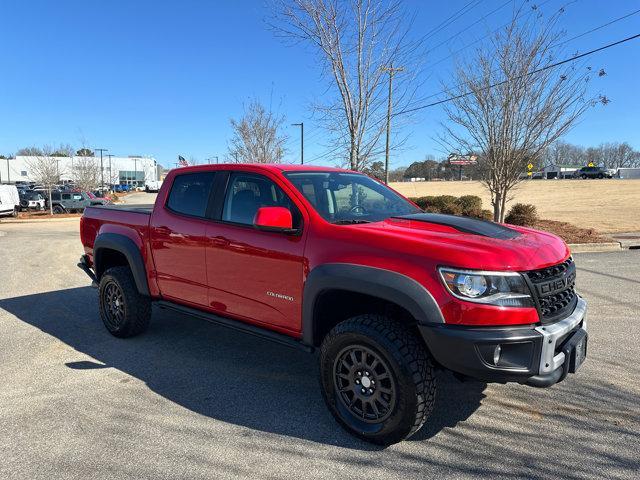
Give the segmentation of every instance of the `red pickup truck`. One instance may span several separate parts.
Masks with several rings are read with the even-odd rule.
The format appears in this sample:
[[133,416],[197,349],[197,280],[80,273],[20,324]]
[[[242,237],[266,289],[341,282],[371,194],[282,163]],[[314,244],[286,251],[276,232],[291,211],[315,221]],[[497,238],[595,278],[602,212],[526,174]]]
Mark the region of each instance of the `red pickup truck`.
[[365,175],[340,169],[281,165],[207,165],[171,170],[161,187],[154,206],[103,206],[86,208],[79,227],[84,252],[79,265],[98,285],[100,314],[107,329],[118,338],[139,334],[149,326],[152,304],[196,316],[310,352],[319,351],[320,384],[324,400],[338,422],[355,435],[377,444],[391,444],[413,435],[426,421],[434,404],[436,368],[448,369],[460,377],[492,382],[517,382],[538,387],[551,386],[577,370],[587,354],[586,303],[575,291],[575,266],[566,243],[550,233],[463,217],[427,213],[385,185]]

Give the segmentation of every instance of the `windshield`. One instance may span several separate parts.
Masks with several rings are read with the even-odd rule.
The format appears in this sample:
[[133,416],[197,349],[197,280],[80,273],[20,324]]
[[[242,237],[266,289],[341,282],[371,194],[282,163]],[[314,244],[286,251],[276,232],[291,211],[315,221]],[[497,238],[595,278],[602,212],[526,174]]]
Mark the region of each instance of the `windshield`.
[[401,196],[385,186],[365,175],[355,173],[339,172],[289,172],[284,174],[325,220],[337,224],[351,224],[381,221],[393,216],[405,215],[420,212],[420,210]]

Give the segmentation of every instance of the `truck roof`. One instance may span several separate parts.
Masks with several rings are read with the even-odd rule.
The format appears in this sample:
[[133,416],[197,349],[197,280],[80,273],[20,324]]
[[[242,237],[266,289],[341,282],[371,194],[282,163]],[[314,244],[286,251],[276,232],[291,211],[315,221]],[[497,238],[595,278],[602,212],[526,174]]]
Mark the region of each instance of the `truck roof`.
[[181,172],[195,171],[212,170],[226,170],[230,169],[235,170],[263,170],[284,172],[289,171],[330,171],[349,172],[349,170],[333,167],[309,165],[285,164],[271,164],[249,163],[244,164],[228,163],[223,164],[209,164],[184,167],[178,167],[171,170],[178,170]]

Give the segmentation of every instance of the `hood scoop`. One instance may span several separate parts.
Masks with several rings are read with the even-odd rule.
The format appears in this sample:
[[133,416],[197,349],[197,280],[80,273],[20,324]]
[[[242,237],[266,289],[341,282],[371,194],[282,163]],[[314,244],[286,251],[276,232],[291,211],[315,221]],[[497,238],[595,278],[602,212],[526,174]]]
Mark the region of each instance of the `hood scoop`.
[[425,213],[418,213],[401,216],[393,217],[394,218],[443,225],[453,228],[461,232],[502,240],[506,240],[513,239],[521,235],[520,232],[497,223],[468,217],[458,216],[445,214]]

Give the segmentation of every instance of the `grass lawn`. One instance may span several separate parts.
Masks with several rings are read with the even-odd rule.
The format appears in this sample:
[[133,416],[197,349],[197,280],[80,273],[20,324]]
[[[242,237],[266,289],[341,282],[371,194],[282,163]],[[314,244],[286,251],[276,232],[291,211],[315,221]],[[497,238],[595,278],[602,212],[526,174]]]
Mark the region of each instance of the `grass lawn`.
[[[516,203],[527,203],[536,205],[540,219],[560,222],[567,222],[577,227],[594,230],[601,233],[640,231],[640,180],[602,179],[604,180],[534,180],[522,182],[512,193],[513,199],[508,205]],[[479,195],[483,201],[483,208],[491,209],[489,194],[479,181],[444,181],[442,182],[406,182],[392,183],[391,187],[408,197],[415,197],[431,195]],[[539,228],[553,230],[540,225]]]

